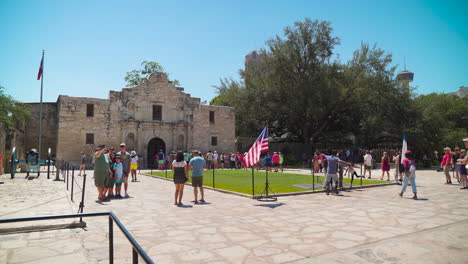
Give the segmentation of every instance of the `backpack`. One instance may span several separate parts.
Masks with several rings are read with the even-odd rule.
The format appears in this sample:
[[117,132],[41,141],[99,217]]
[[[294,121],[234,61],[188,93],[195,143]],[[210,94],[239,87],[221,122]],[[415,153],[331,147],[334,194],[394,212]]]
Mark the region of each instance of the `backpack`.
[[413,160],[408,171],[410,175],[410,177],[411,177],[415,176],[416,166],[415,167],[415,163]]

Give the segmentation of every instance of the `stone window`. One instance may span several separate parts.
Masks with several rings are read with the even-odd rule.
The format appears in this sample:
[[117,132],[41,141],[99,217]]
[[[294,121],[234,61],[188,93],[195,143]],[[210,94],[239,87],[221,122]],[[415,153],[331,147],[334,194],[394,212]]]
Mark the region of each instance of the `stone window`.
[[87,104],[86,109],[86,116],[89,117],[94,117],[94,104]]
[[215,113],[214,111],[210,111],[209,114],[209,118],[210,124],[214,124],[215,122]]
[[213,146],[217,146],[217,137],[216,136],[212,136],[211,139],[211,145]]
[[162,106],[160,105],[153,105],[153,116],[152,114],[153,120],[160,120],[158,121],[162,120]]
[[94,144],[94,134],[92,133],[86,133],[86,144]]

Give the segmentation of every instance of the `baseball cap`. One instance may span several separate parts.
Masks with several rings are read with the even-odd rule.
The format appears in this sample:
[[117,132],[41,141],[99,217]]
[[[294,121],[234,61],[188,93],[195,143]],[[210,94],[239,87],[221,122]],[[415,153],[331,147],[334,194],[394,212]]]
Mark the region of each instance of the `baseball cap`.
[[406,155],[407,154],[411,154],[412,152],[408,150],[407,151],[406,150],[404,154]]
[[125,147],[126,146],[125,143],[121,143],[120,146],[121,147]]
[[196,150],[194,150],[193,153],[198,154],[200,154],[200,151]]

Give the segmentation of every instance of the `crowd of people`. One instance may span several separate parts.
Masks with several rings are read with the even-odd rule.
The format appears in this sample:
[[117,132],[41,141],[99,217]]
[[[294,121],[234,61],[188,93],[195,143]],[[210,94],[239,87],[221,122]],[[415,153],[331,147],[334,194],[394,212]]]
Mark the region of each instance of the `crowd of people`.
[[[244,156],[248,153],[223,153],[219,154],[215,151],[209,151],[204,155],[199,151],[171,152],[167,154],[161,149],[154,157],[156,166],[160,169],[170,169],[174,171],[173,179],[175,184],[174,205],[182,206],[184,184],[192,177],[191,181],[194,188],[194,203],[205,202],[203,186],[203,175],[204,169],[247,169]],[[128,178],[132,176],[132,181],[137,181],[137,173],[139,158],[135,151],[127,152],[126,145],[121,143],[119,152],[115,152],[114,148],[105,149],[105,145],[100,145],[91,153],[94,166],[94,179],[98,192],[98,199],[102,201],[112,198],[128,197]],[[315,152],[312,159],[312,169],[315,173],[324,172],[326,177],[325,188],[327,195],[332,191],[338,192],[338,187],[342,187],[343,175],[348,175],[353,179],[357,177],[372,178],[372,170],[376,162],[369,150],[362,156],[363,168],[363,175],[359,177],[355,170],[355,158],[348,152],[333,151],[327,155],[319,151]],[[409,181],[414,194],[413,198],[417,200],[417,192],[415,180],[416,163],[412,151],[407,151],[403,154],[399,151],[395,151],[392,155],[384,151],[380,159],[380,165],[381,171],[380,180],[392,181],[390,175],[391,165],[394,164],[394,181],[402,186],[399,196],[403,196]],[[468,155],[466,150],[457,148],[452,151],[449,147],[445,147],[440,166],[445,176],[446,184],[452,184],[452,179],[450,175],[450,170],[454,170],[453,177],[462,185],[461,189],[468,189],[467,169],[468,165]],[[268,171],[283,171],[284,157],[281,152],[264,153],[254,167]],[[79,176],[86,168],[86,156],[82,151],[80,159],[80,169]],[[468,139],[464,139],[465,147],[468,148]],[[124,194],[122,194],[122,184],[124,188]],[[200,192],[200,199],[197,198]],[[333,191],[333,182],[335,186]]]
[[[209,150],[204,156],[200,153],[199,157],[205,160],[206,164],[206,169],[247,169],[245,157],[248,153],[241,154],[240,152],[234,153],[219,153],[216,151]],[[255,166],[256,169],[265,169],[269,171],[273,171],[278,172],[279,170],[283,171],[284,157],[281,152],[274,152],[272,154],[268,153],[263,153],[261,158]],[[173,162],[176,158],[177,153],[173,150],[167,154],[162,149],[153,156],[155,167],[161,170],[170,169]],[[194,151],[186,151],[182,152],[185,163],[189,162],[195,155]]]

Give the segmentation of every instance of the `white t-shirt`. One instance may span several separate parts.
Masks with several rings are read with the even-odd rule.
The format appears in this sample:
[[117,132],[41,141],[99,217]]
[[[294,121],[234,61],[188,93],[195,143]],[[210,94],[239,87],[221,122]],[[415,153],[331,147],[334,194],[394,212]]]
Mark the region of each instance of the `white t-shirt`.
[[188,164],[184,161],[179,162],[178,163],[175,159],[172,164],[174,168],[175,167],[183,167]]
[[213,155],[213,160],[218,160],[218,155],[219,154],[215,153]]
[[372,156],[370,154],[366,154],[365,156],[364,154],[364,165],[368,166],[372,166]]
[[138,155],[135,155],[135,157],[131,158],[131,164],[139,164],[137,163],[138,159]]

